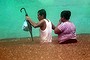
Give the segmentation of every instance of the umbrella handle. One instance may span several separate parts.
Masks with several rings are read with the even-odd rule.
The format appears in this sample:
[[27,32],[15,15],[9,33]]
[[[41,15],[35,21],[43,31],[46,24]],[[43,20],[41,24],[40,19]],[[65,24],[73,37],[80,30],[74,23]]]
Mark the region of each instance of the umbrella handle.
[[23,9],[24,10],[27,17],[28,15],[25,8],[21,8],[20,11],[21,13]]

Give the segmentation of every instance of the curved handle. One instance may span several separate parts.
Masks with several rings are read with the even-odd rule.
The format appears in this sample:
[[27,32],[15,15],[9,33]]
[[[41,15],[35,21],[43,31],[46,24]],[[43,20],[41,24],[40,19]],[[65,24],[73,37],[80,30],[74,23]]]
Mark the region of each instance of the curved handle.
[[21,8],[20,11],[21,13],[23,9],[24,10],[27,17],[28,15],[25,8]]

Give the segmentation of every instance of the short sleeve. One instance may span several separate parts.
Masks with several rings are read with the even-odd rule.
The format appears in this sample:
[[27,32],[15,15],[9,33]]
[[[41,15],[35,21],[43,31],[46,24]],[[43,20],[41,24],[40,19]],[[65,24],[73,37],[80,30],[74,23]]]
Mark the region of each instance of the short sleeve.
[[65,24],[64,23],[60,23],[62,24],[58,25],[58,27],[57,27],[61,32],[65,30]]

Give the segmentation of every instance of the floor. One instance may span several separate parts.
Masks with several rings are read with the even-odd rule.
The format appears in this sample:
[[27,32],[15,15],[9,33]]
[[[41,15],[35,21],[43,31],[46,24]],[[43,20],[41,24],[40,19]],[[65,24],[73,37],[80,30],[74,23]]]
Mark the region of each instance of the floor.
[[77,39],[78,41],[77,43],[63,44],[58,44],[57,39],[57,37],[53,37],[53,41],[52,43],[48,43],[42,44],[39,42],[39,38],[38,37],[34,37],[34,41],[31,40],[31,38],[27,38],[11,39],[1,39],[0,42],[0,60],[90,60],[90,35],[78,35]]

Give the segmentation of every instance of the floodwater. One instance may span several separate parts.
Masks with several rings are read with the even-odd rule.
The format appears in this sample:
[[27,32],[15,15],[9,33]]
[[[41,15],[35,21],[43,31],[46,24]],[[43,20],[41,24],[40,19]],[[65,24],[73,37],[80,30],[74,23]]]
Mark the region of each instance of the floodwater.
[[53,42],[51,43],[46,43],[42,44],[38,41],[40,41],[38,37],[34,37],[34,41],[30,41],[32,40],[30,38],[26,38],[12,39],[4,39],[0,40],[0,60],[90,60],[90,34],[89,36],[87,35],[81,35],[77,37],[78,42],[77,43],[63,44],[58,44],[57,39],[57,37],[53,37]]

